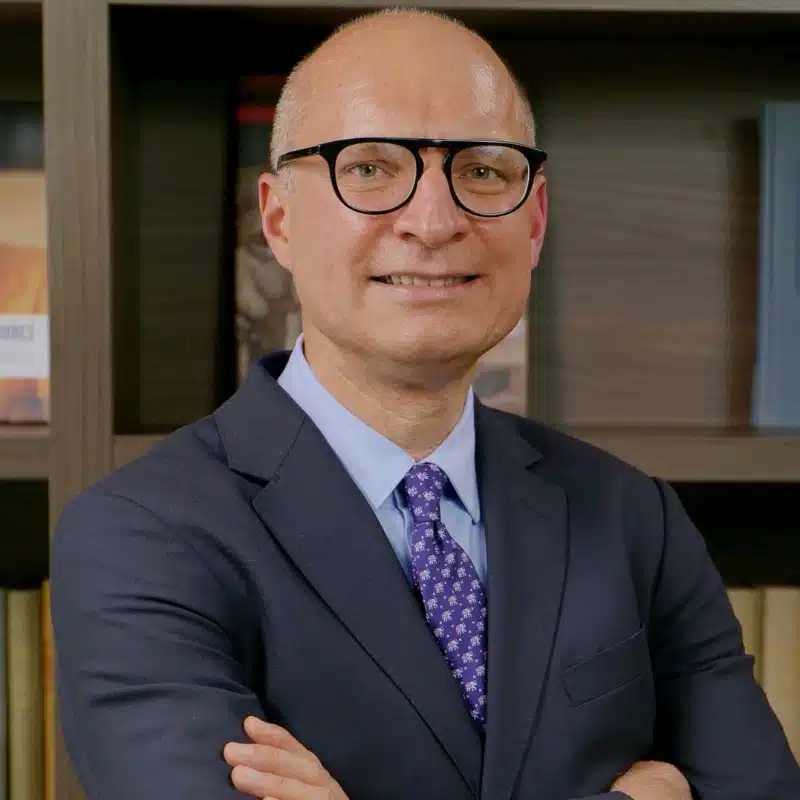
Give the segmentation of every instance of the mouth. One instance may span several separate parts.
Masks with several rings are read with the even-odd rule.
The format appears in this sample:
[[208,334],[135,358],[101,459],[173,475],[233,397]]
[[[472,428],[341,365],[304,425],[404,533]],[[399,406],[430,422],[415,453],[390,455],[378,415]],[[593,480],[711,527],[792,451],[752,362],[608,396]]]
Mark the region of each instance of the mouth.
[[476,279],[477,275],[452,276],[440,278],[428,278],[419,276],[407,275],[387,275],[385,276],[375,276],[370,279],[387,285],[406,286],[417,286],[438,288],[451,286],[455,286],[468,283]]

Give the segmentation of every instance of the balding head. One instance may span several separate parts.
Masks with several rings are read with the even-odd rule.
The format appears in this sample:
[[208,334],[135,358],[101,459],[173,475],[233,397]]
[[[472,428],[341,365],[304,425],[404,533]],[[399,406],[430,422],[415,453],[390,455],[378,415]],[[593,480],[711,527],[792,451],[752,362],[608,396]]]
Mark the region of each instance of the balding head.
[[[371,104],[377,96],[382,103],[399,106],[413,101],[423,87],[435,86],[437,103],[469,103],[490,122],[492,117],[502,127],[512,115],[519,129],[519,141],[535,145],[535,127],[532,109],[523,88],[505,63],[485,40],[459,21],[438,12],[416,9],[390,8],[357,17],[341,26],[296,66],[287,79],[276,109],[270,149],[270,165],[275,170],[277,157],[291,149],[317,143],[319,139],[342,135],[360,135],[352,128],[360,122],[365,132],[377,134],[370,126]],[[382,132],[387,135],[456,136],[456,131],[402,131],[396,130]],[[343,106],[348,106],[350,131],[346,134],[336,129]],[[491,124],[482,131],[460,131],[462,136],[488,135]],[[325,132],[328,125],[332,131],[330,137]],[[353,114],[354,103],[359,113]]]

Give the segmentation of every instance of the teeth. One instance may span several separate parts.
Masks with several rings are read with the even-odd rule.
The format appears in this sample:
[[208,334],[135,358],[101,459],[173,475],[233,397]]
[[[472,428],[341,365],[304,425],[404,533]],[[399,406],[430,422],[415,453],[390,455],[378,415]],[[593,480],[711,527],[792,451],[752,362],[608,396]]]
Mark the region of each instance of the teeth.
[[417,277],[392,275],[386,277],[386,282],[395,285],[411,285],[422,286],[441,287],[463,283],[469,279],[465,276],[453,277],[438,279],[428,279]]

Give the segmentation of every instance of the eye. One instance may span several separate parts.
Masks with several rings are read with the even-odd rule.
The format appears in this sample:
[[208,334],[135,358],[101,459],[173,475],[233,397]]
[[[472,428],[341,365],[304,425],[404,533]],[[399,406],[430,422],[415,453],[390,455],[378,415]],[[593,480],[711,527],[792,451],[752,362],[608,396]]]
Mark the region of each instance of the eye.
[[377,177],[380,173],[385,171],[374,162],[358,162],[347,167],[346,171],[356,177],[365,179]]
[[360,177],[370,177],[377,174],[378,169],[375,164],[363,163],[355,166],[355,170]]
[[485,165],[476,165],[465,170],[465,176],[470,179],[482,181],[494,179],[503,179],[504,176],[496,169]]

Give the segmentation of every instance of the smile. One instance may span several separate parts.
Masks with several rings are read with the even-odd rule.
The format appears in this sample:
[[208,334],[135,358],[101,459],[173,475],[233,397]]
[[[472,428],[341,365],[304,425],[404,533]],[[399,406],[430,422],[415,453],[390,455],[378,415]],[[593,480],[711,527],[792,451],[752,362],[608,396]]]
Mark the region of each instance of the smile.
[[473,280],[477,276],[457,276],[442,278],[427,278],[415,276],[401,275],[389,275],[372,278],[374,280],[391,285],[420,286],[443,287],[467,283]]

